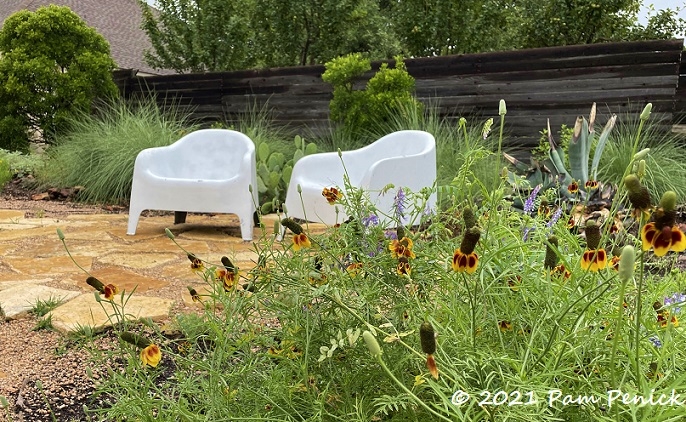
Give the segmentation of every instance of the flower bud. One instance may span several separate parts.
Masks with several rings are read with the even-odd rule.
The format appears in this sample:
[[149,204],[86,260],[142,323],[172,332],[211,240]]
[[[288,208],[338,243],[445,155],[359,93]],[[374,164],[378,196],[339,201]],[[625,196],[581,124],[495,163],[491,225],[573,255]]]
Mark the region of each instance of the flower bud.
[[643,159],[647,156],[650,151],[650,148],[644,148],[644,149],[636,153],[633,158],[634,161],[639,161]]
[[297,184],[297,191],[300,195],[302,192],[302,188],[300,184]]
[[499,103],[499,115],[503,116],[503,115],[507,114],[506,103],[504,99],[501,99]]
[[174,234],[173,234],[169,228],[165,228],[165,233],[166,235],[169,239],[174,240],[175,238]]
[[644,160],[640,160],[638,163],[637,167],[636,174],[639,178],[641,178],[645,177],[646,173],[646,161]]
[[294,234],[298,235],[302,233],[303,233],[303,229],[301,225],[297,223],[291,218],[285,218],[281,220],[281,224],[292,231]]
[[640,115],[640,119],[644,121],[648,119],[650,116],[652,108],[652,103],[647,103]]
[[477,227],[472,227],[465,231],[460,247],[460,251],[464,254],[467,255],[471,254],[474,250],[480,238],[480,231]]
[[557,265],[559,257],[558,256],[556,250],[558,246],[558,240],[556,236],[550,236],[546,245],[546,253],[544,261],[544,267],[550,270],[554,269]]
[[56,229],[58,237],[60,241],[64,241],[65,239],[65,237],[61,229],[59,228]]
[[378,342],[372,333],[366,330],[365,330],[362,335],[365,342],[373,358],[380,357],[382,352],[380,346]]
[[630,245],[627,245],[623,247],[620,257],[618,272],[618,276],[621,282],[625,282],[629,281],[633,277],[635,258],[635,251],[634,247]]
[[588,220],[586,224],[585,231],[586,236],[587,248],[591,250],[596,250],[599,246],[601,238],[600,227],[592,220]]
[[434,329],[431,323],[424,321],[420,326],[420,341],[423,352],[429,354],[434,354],[436,350],[436,345],[435,334]]

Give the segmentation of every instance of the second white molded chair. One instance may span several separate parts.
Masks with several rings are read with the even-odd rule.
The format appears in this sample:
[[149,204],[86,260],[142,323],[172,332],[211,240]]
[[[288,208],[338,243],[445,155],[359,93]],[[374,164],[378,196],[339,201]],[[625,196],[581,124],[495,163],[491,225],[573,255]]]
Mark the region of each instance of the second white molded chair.
[[[383,223],[388,224],[393,221],[384,221],[381,214],[394,215],[394,202],[397,189],[401,187],[416,192],[426,187],[432,188],[436,179],[436,152],[435,139],[430,133],[414,130],[404,130],[389,134],[369,145],[356,150],[342,152],[342,158],[335,152],[314,154],[303,157],[295,163],[288,188],[285,204],[289,217],[331,225],[343,222],[347,217],[340,205],[338,216],[334,206],[330,205],[322,194],[324,188],[337,187],[344,190],[344,164],[352,186],[361,188],[368,192],[370,199],[378,209]],[[432,193],[427,206],[433,209],[436,203],[436,194]],[[393,184],[395,188],[384,194],[380,192],[389,184]],[[407,212],[411,213],[412,209],[409,203]],[[301,188],[302,193],[298,194],[298,184]]]
[[213,213],[226,213],[237,214],[240,220],[241,234],[243,240],[253,240],[253,216],[257,202],[257,188],[255,147],[253,141],[246,135],[236,131],[219,129],[206,129],[192,132],[169,146],[145,149],[138,154],[135,162],[127,234],[131,235],[135,234],[140,214],[144,209],[186,212]]

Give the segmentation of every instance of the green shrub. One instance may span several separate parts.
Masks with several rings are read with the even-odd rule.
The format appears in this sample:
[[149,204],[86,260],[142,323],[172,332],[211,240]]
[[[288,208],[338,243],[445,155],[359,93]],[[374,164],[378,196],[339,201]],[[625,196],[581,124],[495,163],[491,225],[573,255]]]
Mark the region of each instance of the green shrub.
[[401,56],[395,57],[395,68],[389,68],[387,63],[383,63],[378,71],[367,83],[364,90],[355,90],[355,85],[371,67],[369,59],[364,58],[359,52],[335,59],[325,64],[326,70],[321,78],[326,82],[332,84],[334,89],[333,98],[330,104],[330,118],[333,122],[343,125],[354,134],[362,133],[366,130],[372,129],[390,119],[396,112],[402,108],[412,107],[421,109],[421,103],[414,98],[413,93],[415,84],[412,76],[408,74]]
[[55,145],[47,151],[48,157],[44,167],[37,172],[36,177],[41,186],[67,187],[81,186],[85,188],[80,194],[79,199],[87,202],[110,203],[120,203],[129,200],[135,159],[140,151],[147,148],[169,145],[193,129],[185,117],[181,115],[172,107],[166,112],[161,111],[153,98],[141,102],[129,103],[118,101],[108,105],[103,105],[96,115],[80,113],[70,119],[70,129],[67,134],[58,138]]
[[0,159],[6,162],[9,168],[9,171],[12,177],[23,177],[34,174],[39,167],[43,165],[44,161],[44,157],[42,155],[32,154],[25,154],[18,151],[11,151],[0,149]]
[[9,163],[4,159],[0,157],[0,190],[1,192],[4,186],[4,185],[12,179],[12,173],[10,169]]
[[67,7],[51,5],[39,8],[34,12],[22,10],[6,19],[0,32],[0,148],[27,151],[29,137],[37,135],[49,143],[65,129],[68,121],[75,113],[90,111],[94,98],[117,95],[111,72],[115,66],[106,40]]

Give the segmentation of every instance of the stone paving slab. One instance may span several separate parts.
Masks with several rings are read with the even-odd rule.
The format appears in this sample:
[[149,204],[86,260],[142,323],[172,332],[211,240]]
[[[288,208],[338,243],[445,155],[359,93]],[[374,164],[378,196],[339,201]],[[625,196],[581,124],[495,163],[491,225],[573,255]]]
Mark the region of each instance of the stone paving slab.
[[10,288],[2,290],[0,297],[0,305],[4,311],[6,318],[11,319],[16,319],[26,315],[34,306],[39,301],[58,300],[63,302],[72,299],[81,293],[77,291],[72,291],[54,288],[39,284],[29,284],[27,285],[16,285]]
[[[110,325],[111,321],[116,321],[112,305],[106,301],[98,303],[93,292],[83,294],[56,308],[45,317],[50,317],[54,329],[63,332],[72,332],[86,326],[98,330]],[[128,320],[134,321],[145,318],[149,318],[155,321],[163,319],[169,316],[173,301],[169,299],[142,296],[133,294],[127,302],[124,311]],[[119,302],[119,295],[114,299]]]
[[[228,214],[205,215],[189,214],[185,224],[173,225],[173,215],[141,217],[135,235],[126,235],[128,214],[73,214],[63,218],[24,218],[24,211],[0,210],[0,303],[7,300],[7,291],[24,295],[15,300],[26,308],[32,305],[47,292],[57,293],[63,291],[75,298],[58,307],[51,313],[53,325],[59,330],[70,331],[86,325],[98,328],[108,324],[107,314],[95,300],[92,287],[86,284],[87,275],[72,262],[57,235],[57,228],[61,229],[70,252],[79,264],[106,284],[116,284],[120,290],[130,292],[136,289],[127,306],[127,313],[131,313],[133,318],[166,318],[174,303],[187,307],[201,306],[193,302],[184,286],[191,285],[202,291],[207,287],[198,274],[193,273],[184,251],[165,235],[165,228],[170,229],[181,247],[205,260],[219,265],[221,256],[227,256],[244,272],[253,268],[257,259],[253,244],[263,235],[272,236],[274,224],[281,217],[274,215],[263,216],[264,230],[256,226],[253,242],[244,242],[241,238],[238,217]],[[310,231],[317,232],[323,229],[323,225],[309,224]],[[55,286],[61,286],[68,290],[61,289],[51,290]]]

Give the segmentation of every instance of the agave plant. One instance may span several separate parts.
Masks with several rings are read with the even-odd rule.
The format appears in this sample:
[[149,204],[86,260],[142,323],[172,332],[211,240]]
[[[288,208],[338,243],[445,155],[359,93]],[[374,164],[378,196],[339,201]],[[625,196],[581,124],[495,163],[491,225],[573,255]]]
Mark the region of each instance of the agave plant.
[[[581,201],[591,204],[598,201],[604,202],[611,200],[616,189],[612,186],[607,186],[597,181],[597,175],[599,163],[610,133],[615,125],[617,116],[613,115],[607,122],[596,142],[594,128],[597,104],[593,103],[588,121],[583,115],[578,117],[574,126],[572,138],[569,144],[567,160],[563,150],[553,139],[548,119],[548,140],[550,148],[547,158],[541,162],[531,159],[531,166],[507,154],[503,155],[514,167],[516,172],[508,171],[507,179],[514,188],[518,190],[532,188],[541,184],[543,191],[553,188],[558,191],[558,198],[572,202]],[[521,208],[522,204],[521,200],[515,200],[513,205],[517,208]],[[591,161],[591,150],[595,142],[595,147]],[[565,166],[566,160],[569,164],[569,171]]]

